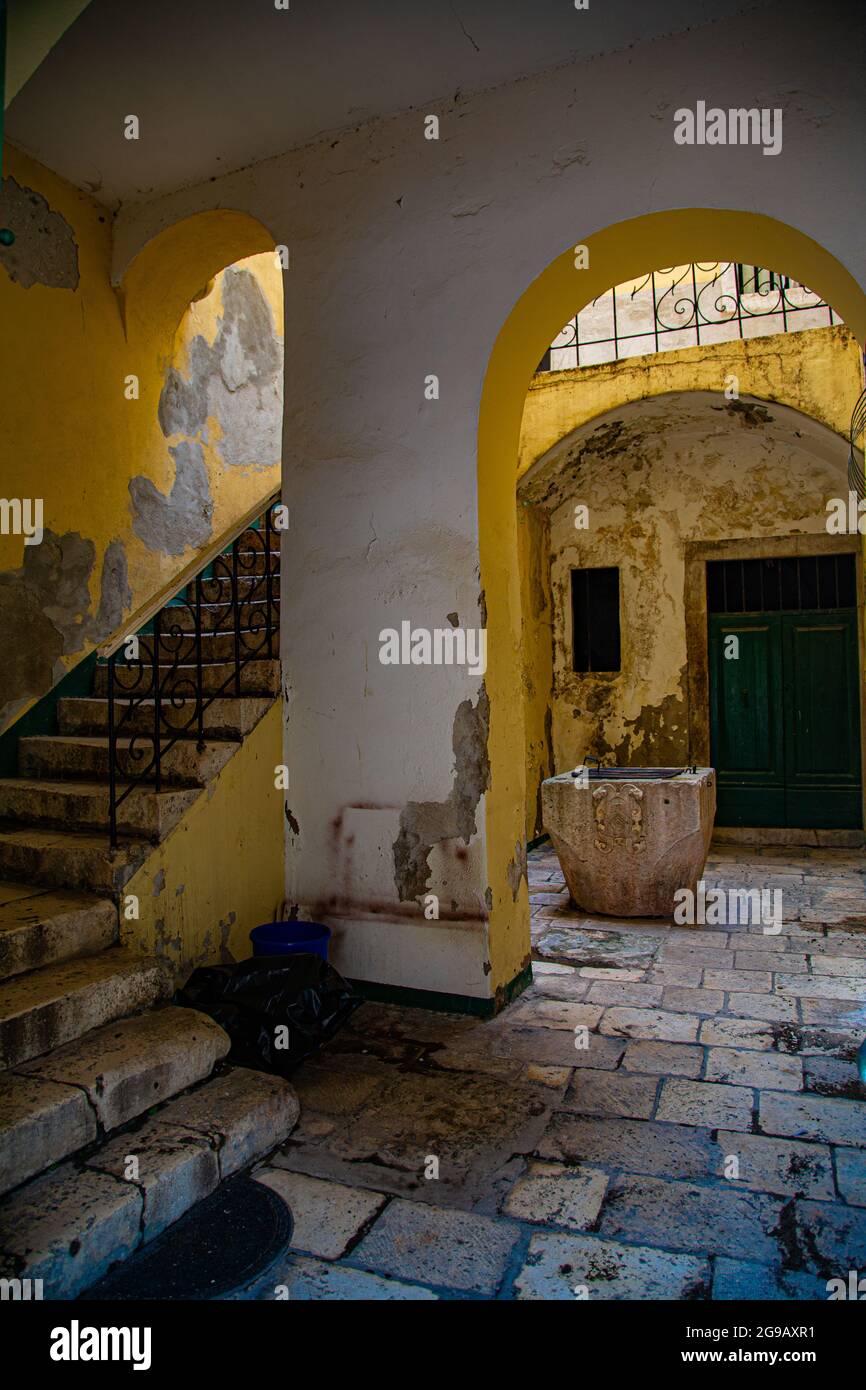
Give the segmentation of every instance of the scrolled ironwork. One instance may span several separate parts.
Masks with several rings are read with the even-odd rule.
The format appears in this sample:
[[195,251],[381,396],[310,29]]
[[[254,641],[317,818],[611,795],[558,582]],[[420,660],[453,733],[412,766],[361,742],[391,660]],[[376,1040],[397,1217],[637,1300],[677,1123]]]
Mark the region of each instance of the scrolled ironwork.
[[[802,314],[826,314],[827,325],[842,322],[828,303],[811,290],[778,273],[734,263],[695,263],[684,266],[663,268],[649,272],[631,285],[611,288],[571,318],[539,364],[538,371],[554,371],[553,354],[572,349],[577,367],[636,354],[634,345],[643,340],[645,353],[684,345],[671,335],[693,334],[694,345],[720,340],[712,331],[733,325],[739,337],[755,336],[749,326],[752,321],[777,317],[778,331],[787,332],[802,326]],[[593,319],[602,321],[609,332],[587,332]]]
[[[205,713],[217,698],[242,694],[242,671],[251,661],[276,657],[279,625],[279,569],[273,565],[278,535],[273,516],[280,499],[273,499],[257,524],[247,528],[156,615],[150,627],[125,640],[122,651],[110,655],[107,662],[110,843],[118,846],[118,810],[135,789],[146,782],[161,790],[164,755],[181,739],[195,739],[200,749],[205,743]],[[205,682],[205,670],[226,667],[224,679]]]
[[866,439],[866,390],[859,397],[852,414],[849,439],[850,443],[848,466],[848,480],[850,489],[855,493],[859,502],[866,498],[866,482],[862,461]]

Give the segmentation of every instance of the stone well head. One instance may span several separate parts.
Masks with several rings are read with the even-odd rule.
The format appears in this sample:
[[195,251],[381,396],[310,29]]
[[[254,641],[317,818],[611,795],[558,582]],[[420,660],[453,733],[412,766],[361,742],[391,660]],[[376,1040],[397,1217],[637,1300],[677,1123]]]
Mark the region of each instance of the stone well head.
[[545,780],[542,785],[542,820],[556,851],[573,901],[587,912],[624,917],[671,916],[675,893],[682,888],[695,891],[706,860],[714,821],[716,801],[716,776],[713,768],[598,768],[583,768]]

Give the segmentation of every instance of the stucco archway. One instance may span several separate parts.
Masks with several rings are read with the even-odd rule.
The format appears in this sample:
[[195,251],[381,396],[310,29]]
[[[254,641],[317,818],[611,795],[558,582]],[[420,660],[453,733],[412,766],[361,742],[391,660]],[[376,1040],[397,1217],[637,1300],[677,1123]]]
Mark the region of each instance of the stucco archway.
[[[506,987],[525,967],[529,952],[528,902],[525,887],[514,897],[508,882],[508,865],[522,840],[525,788],[523,710],[520,662],[521,624],[514,487],[523,404],[531,378],[542,353],[561,327],[563,304],[579,310],[611,286],[639,276],[652,266],[728,260],[779,268],[832,303],[861,344],[866,340],[866,294],[840,262],[801,231],[758,213],[698,208],[660,212],[618,223],[591,235],[577,235],[572,246],[542,272],[514,305],[496,339],[486,372],[479,413],[478,448],[478,503],[481,582],[486,601],[488,636],[487,688],[490,699],[489,751],[491,778],[486,807],[488,875],[491,892],[489,950],[493,991]],[[589,252],[587,268],[576,269],[573,245],[584,244]]]

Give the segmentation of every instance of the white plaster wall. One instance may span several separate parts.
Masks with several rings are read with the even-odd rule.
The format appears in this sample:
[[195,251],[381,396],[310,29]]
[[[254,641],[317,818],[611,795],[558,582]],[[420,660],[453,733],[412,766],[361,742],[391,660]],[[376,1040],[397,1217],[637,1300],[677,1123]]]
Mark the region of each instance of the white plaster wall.
[[[150,236],[190,213],[214,206],[246,208],[292,249],[286,277],[284,486],[292,517],[284,552],[283,614],[289,802],[300,832],[288,836],[289,893],[303,903],[320,901],[340,874],[333,823],[346,806],[393,807],[447,797],[452,781],[451,728],[458,703],[478,696],[479,681],[457,671],[382,667],[377,660],[378,631],[403,620],[438,627],[456,609],[464,626],[478,623],[476,429],[483,376],[497,331],[520,293],[563,248],[619,220],[660,209],[701,206],[757,210],[791,224],[824,245],[861,281],[866,280],[863,187],[856,175],[863,148],[862,88],[852,63],[839,63],[839,30],[846,8],[828,5],[820,17],[782,5],[440,105],[441,139],[423,139],[423,109],[369,125],[152,204],[123,207],[117,220],[116,275]],[[757,148],[689,148],[673,143],[673,111],[700,98],[724,106],[783,106],[785,146],[776,158]],[[417,952],[414,984],[435,988],[437,948]],[[486,888],[484,854],[472,856],[477,878],[466,890],[467,917]],[[366,965],[373,978],[389,980],[389,952],[383,947]],[[477,970],[465,992],[488,993],[480,931]],[[424,402],[424,377],[439,374],[442,398]]]

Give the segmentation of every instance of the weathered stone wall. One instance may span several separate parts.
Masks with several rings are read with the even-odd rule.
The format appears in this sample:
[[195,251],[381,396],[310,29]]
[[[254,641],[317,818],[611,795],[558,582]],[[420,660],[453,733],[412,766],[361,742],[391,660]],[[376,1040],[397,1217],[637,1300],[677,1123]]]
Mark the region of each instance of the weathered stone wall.
[[[549,517],[548,556],[552,602],[553,681],[550,702],[553,765],[558,772],[577,765],[588,753],[622,765],[679,765],[691,760],[687,673],[685,556],[688,542],[803,535],[826,537],[827,499],[847,495],[845,439],[792,408],[747,397],[728,401],[721,392],[672,393],[629,404],[587,422],[558,443],[524,476],[519,499],[542,509]],[[621,671],[613,673],[582,673],[572,670],[570,573],[573,568],[616,565],[620,572]],[[576,530],[575,506],[588,508],[588,527]],[[808,333],[795,339],[808,353]]]
[[[641,755],[625,731],[643,717],[635,705],[635,686],[624,673],[608,688],[598,679],[579,691],[577,679],[565,674],[570,658],[568,605],[563,598],[561,578],[555,613],[551,589],[551,505],[532,506],[528,497],[540,495],[532,476],[564,470],[560,488],[575,493],[580,487],[568,459],[583,448],[584,426],[619,420],[632,403],[683,392],[714,391],[716,404],[723,405],[725,384],[735,379],[741,392],[768,404],[775,402],[795,409],[842,437],[846,433],[853,404],[862,388],[863,371],[859,344],[846,327],[831,327],[667,352],[579,369],[543,373],[534,377],[524,405],[518,465],[518,530],[520,559],[527,784],[526,831],[528,840],[541,833],[540,784],[544,777],[575,764],[597,738],[609,754],[617,747],[644,762],[664,763],[667,758],[648,753],[651,746],[661,752],[665,739],[652,737]],[[693,479],[687,474],[679,478],[672,456],[666,469],[645,470],[646,450],[641,446],[631,464],[618,460],[630,480],[641,477],[641,489],[623,492],[630,518],[622,533],[627,538],[632,522],[640,529],[643,505],[654,479],[674,513],[677,486],[688,515]],[[739,454],[733,463],[731,506],[722,506],[713,530],[703,518],[704,535],[681,533],[679,554],[686,539],[774,533],[765,507],[757,532],[750,497],[740,492]],[[628,545],[602,544],[597,526],[611,523],[587,497],[572,496],[572,505],[582,500],[591,506],[591,531],[570,535],[566,510],[560,522],[558,544],[569,565],[618,563],[579,556],[626,552]],[[682,728],[684,632],[681,582],[675,646],[681,657],[674,666],[661,660],[664,643],[645,668],[657,703],[670,694]],[[755,437],[746,433],[747,453],[767,445],[760,429]],[[779,505],[778,526],[787,533],[787,508]],[[602,727],[620,730],[610,747]],[[727,419],[761,419],[729,412]],[[625,621],[636,621],[637,610],[632,606]],[[628,647],[629,660],[638,660],[637,649]],[[846,485],[840,475],[835,486],[844,493]],[[554,647],[557,652],[557,677],[554,685]],[[600,482],[598,467],[592,475],[595,486]],[[655,716],[647,709],[647,725]]]

